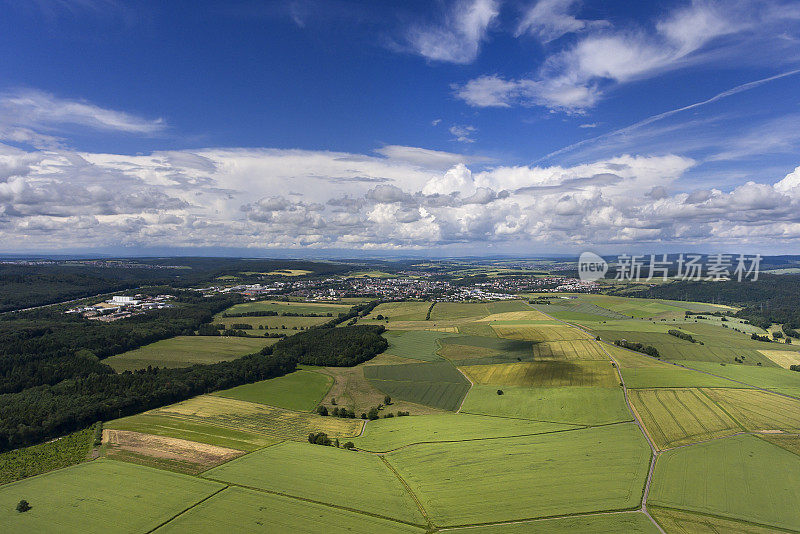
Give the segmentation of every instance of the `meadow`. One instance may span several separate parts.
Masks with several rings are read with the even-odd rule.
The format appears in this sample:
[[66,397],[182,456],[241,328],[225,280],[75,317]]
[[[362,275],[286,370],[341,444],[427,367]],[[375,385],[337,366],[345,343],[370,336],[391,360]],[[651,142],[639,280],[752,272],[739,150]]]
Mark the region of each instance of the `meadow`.
[[307,302],[279,301],[253,301],[240,304],[237,304],[223,312],[229,314],[237,314],[253,312],[266,312],[306,314],[331,314],[335,317],[340,313],[346,313],[351,309],[351,304],[339,304],[329,303]]
[[373,421],[367,424],[362,435],[352,440],[359,449],[375,452],[385,452],[415,444],[424,443],[492,439],[562,431],[577,428],[571,425],[492,417],[462,413],[458,414],[447,414],[427,415],[411,417],[398,417]]
[[263,347],[273,344],[277,339],[212,336],[178,336],[170,339],[158,341],[134,350],[106,358],[103,362],[111,366],[115,371],[120,372],[128,370],[146,369],[148,365],[153,366],[174,368],[185,367],[195,364],[206,364],[233,360],[242,356],[260,351]]
[[628,388],[655,388],[664,387],[668,388],[691,387],[740,387],[742,385],[724,378],[693,370],[671,365],[664,367],[636,368],[629,368],[621,365],[622,375]]
[[800,494],[797,483],[800,478],[800,457],[753,436],[745,435],[710,442],[665,452],[658,459],[649,501],[656,505],[744,520],[764,525],[793,529],[800,525]]
[[381,303],[365,318],[369,320],[376,320],[378,315],[388,317],[390,325],[395,321],[424,321],[431,306],[432,302],[416,301],[399,302]]
[[384,333],[384,337],[388,340],[389,344],[386,354],[412,359],[424,361],[436,361],[442,359],[437,353],[439,346],[439,340],[452,335],[444,332],[426,331],[388,331]]
[[534,388],[509,386],[501,387],[503,395],[498,395],[496,386],[476,385],[471,388],[462,406],[462,412],[495,416],[582,425],[595,425],[634,420],[626,405],[621,388],[577,387],[564,387]]
[[[177,474],[162,470],[105,459],[101,459],[0,486],[0,523],[4,534],[28,534],[32,532],[87,533],[104,533],[111,532],[138,534],[149,532],[187,508],[223,489],[224,485],[190,476]],[[32,507],[28,512],[19,513],[15,510],[18,500],[25,498]]]
[[204,473],[203,477],[228,483],[271,491],[366,512],[376,515],[422,525],[426,524],[425,520],[414,501],[394,474],[379,456],[305,443],[285,442],[261,450],[222,465]]
[[651,452],[636,425],[630,424],[517,438],[456,443],[427,444],[410,447],[389,454],[385,457],[415,493],[435,524],[444,526],[469,524],[594,511],[633,508],[639,506]]
[[237,487],[229,487],[189,510],[155,531],[156,534],[193,534],[206,531],[212,523],[216,531],[228,534],[248,534],[268,528],[270,533],[291,534],[298,532],[322,532],[336,534],[359,532],[377,532],[389,534],[421,534],[425,531],[418,527],[333,507],[255,490]]
[[298,411],[312,411],[321,401],[330,389],[333,383],[333,379],[327,375],[314,371],[301,369],[287,375],[259,382],[243,385],[213,393],[217,396],[268,405]]
[[750,386],[768,389],[800,387],[800,372],[792,371],[776,367],[769,368],[762,366],[729,363],[724,365],[717,363],[689,361],[677,361],[677,363],[720,376],[739,382],[741,388],[743,383]]

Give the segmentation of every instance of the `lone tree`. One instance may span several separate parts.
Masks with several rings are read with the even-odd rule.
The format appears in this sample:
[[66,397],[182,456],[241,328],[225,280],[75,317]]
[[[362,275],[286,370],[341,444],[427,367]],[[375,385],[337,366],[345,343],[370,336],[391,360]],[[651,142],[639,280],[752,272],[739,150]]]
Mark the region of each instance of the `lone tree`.
[[504,394],[503,390],[499,389],[497,391],[497,395],[502,395]]
[[27,500],[23,499],[21,500],[20,500],[16,507],[17,512],[22,513],[29,511],[31,507]]
[[390,405],[391,403],[391,397],[388,395],[387,394],[384,398],[384,404],[386,405]]

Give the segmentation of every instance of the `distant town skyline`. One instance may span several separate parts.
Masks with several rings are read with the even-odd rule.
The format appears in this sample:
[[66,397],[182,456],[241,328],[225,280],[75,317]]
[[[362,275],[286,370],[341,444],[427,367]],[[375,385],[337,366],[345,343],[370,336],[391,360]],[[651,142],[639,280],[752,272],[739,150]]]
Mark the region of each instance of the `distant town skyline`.
[[542,253],[711,252],[776,254],[798,252],[800,241],[800,2],[776,0],[613,2],[565,0],[450,0],[439,2],[362,2],[303,0],[284,2],[119,2],[111,0],[0,2],[0,237],[0,252],[205,253],[300,256],[395,254],[535,256]]

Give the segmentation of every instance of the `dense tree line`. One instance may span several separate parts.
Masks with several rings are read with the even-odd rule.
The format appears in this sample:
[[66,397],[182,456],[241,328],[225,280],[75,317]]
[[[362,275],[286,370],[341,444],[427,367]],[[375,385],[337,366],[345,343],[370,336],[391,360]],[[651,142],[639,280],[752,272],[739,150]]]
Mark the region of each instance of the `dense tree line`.
[[104,358],[160,340],[183,334],[192,334],[201,324],[210,322],[214,314],[240,301],[241,297],[233,295],[223,295],[205,298],[191,291],[172,292],[176,294],[175,307],[152,311],[121,320],[106,323],[63,314],[60,308],[48,308],[0,316],[0,393],[10,393],[45,384],[52,385],[69,378],[93,374],[111,374],[113,370],[101,362]]
[[800,276],[792,275],[777,275],[761,274],[757,281],[742,281],[713,282],[707,281],[685,281],[659,285],[645,289],[636,293],[638,297],[707,302],[743,307],[735,315],[746,320],[752,324],[765,329],[775,323],[784,324],[789,332],[800,328],[800,304],[797,297],[800,293]]
[[185,399],[200,394],[283,375],[296,369],[297,360],[287,355],[272,355],[254,354],[228,362],[177,369],[153,368],[133,373],[111,374],[90,374],[65,380],[54,385],[43,385],[15,393],[0,395],[0,451],[36,443],[86,427],[99,420],[106,420],[134,414]]
[[388,343],[381,335],[385,330],[384,326],[362,325],[336,328],[314,328],[283,339],[270,347],[266,347],[262,352],[295,358],[300,364],[323,366],[353,366],[368,360],[382,352],[388,347]]
[[630,342],[626,340],[617,340],[613,343],[616,345],[627,349],[639,352],[658,358],[660,357],[659,351],[655,347],[636,342]]
[[670,329],[667,333],[682,340],[688,341],[692,343],[697,343],[698,341],[694,339],[692,335],[689,334],[676,329]]

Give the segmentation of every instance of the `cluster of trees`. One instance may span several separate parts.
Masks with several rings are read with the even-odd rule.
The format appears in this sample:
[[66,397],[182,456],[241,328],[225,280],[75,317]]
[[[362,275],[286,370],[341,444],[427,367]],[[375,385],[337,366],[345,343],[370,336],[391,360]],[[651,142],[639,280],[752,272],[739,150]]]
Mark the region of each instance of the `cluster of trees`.
[[[332,440],[328,437],[326,433],[322,432],[315,433],[309,433],[308,438],[309,443],[314,444],[326,446],[331,446],[339,448],[340,444],[338,438]],[[349,441],[340,446],[342,448],[352,450],[355,446],[353,442]]]
[[222,317],[228,318],[247,317],[270,317],[274,316],[293,317],[332,317],[333,313],[306,313],[284,312],[278,313],[277,311],[269,310],[264,311],[256,311],[236,313],[223,313]]
[[692,343],[698,343],[699,341],[693,338],[693,336],[689,334],[676,329],[667,330],[669,334],[680,339],[688,341]]
[[661,357],[658,351],[655,347],[636,342],[630,342],[626,340],[616,340],[614,343],[615,345],[652,356],[657,358]]
[[789,369],[793,371],[796,371],[800,372],[800,365],[794,364],[792,365],[790,365]]
[[770,336],[763,335],[763,336],[756,333],[752,333],[751,338],[752,339],[758,341],[766,342],[770,342],[771,341],[769,337]]
[[317,407],[317,414],[322,416],[326,416],[330,415],[334,417],[347,418],[355,418],[355,412],[344,407],[335,406],[329,411],[325,405],[321,405]]
[[353,366],[368,360],[385,350],[388,346],[388,342],[381,336],[385,328],[379,325],[360,325],[351,327],[329,328],[314,328],[283,339],[271,347],[266,347],[262,352],[270,352],[277,355],[292,357],[302,364],[321,366]]

